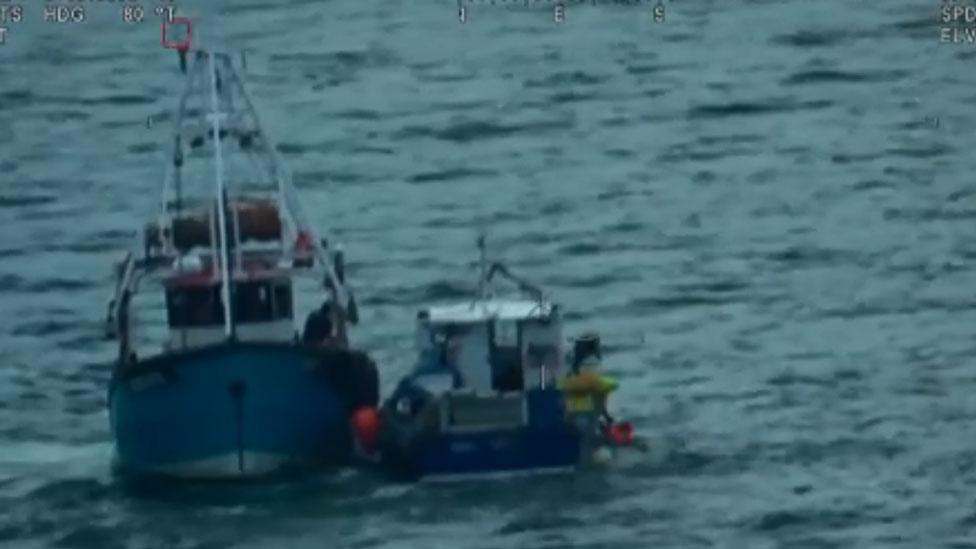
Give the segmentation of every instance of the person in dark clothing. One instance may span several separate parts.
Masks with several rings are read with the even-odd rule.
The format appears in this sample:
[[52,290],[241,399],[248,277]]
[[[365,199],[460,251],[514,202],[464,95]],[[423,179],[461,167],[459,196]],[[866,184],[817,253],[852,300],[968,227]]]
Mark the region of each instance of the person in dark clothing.
[[306,345],[323,346],[332,346],[336,344],[337,340],[334,335],[333,312],[332,307],[330,302],[326,301],[320,308],[309,314],[304,327],[302,340]]
[[445,334],[442,340],[436,343],[436,369],[442,372],[451,373],[453,383],[453,388],[457,389],[465,386],[465,381],[461,373],[459,361],[460,357],[462,342],[460,336],[449,329],[449,333]]

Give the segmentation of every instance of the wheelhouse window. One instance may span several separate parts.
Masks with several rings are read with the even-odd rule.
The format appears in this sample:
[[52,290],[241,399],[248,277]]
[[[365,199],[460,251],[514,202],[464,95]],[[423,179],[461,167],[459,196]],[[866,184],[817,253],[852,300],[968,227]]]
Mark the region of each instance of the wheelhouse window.
[[[233,314],[237,323],[269,322],[282,319],[292,319],[293,307],[291,287],[288,283],[263,281],[236,283],[233,288]],[[167,290],[166,297],[169,327],[174,328],[193,328],[219,326],[224,323],[223,304],[220,285],[205,287],[175,287]]]
[[529,344],[526,350],[526,367],[533,369],[539,369],[544,367],[550,370],[555,370],[558,366],[558,356],[559,350],[556,345],[546,344]]
[[288,319],[292,317],[292,302],[291,287],[286,283],[274,283],[266,281],[239,283],[235,285],[235,318],[242,323],[267,322],[283,319]]
[[286,283],[279,283],[274,286],[274,300],[275,318],[280,319],[289,319],[293,318],[293,312],[292,289],[290,284]]
[[223,304],[221,299],[219,286],[207,286],[205,287],[177,287],[168,289],[166,293],[166,299],[169,327],[176,328],[202,327],[220,325],[224,323]]
[[268,283],[239,283],[234,286],[234,318],[241,323],[265,322],[273,319],[273,303]]
[[493,330],[493,344],[491,348],[492,384],[493,388],[498,391],[516,391],[523,389],[523,366],[519,347],[520,335],[520,325],[514,321],[496,321]]

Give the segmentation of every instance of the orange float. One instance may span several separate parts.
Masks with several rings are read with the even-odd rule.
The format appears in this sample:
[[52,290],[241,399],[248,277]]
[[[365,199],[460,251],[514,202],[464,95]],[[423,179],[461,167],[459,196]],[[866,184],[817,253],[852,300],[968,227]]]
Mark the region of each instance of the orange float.
[[368,453],[372,453],[376,451],[378,447],[381,429],[381,419],[378,410],[373,407],[362,407],[355,411],[351,419],[351,424],[353,433],[363,450]]

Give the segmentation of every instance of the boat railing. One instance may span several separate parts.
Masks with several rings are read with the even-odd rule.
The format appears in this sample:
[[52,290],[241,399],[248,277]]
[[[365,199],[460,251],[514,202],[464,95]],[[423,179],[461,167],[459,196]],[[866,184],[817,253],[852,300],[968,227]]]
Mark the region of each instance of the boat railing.
[[216,216],[211,212],[208,216],[209,227],[210,231],[210,258],[219,258],[218,241],[218,230]]
[[486,280],[489,284],[493,277],[498,274],[516,284],[519,290],[534,297],[538,301],[544,301],[544,291],[536,285],[530,282],[525,279],[514,274],[502,262],[493,262],[490,267],[486,276]]
[[233,224],[234,233],[233,242],[234,251],[235,271],[239,271],[243,268],[241,245],[242,244],[241,237],[240,210],[237,206],[232,206],[231,211],[231,216]]
[[477,239],[477,245],[479,249],[479,264],[480,272],[477,295],[475,301],[489,298],[492,294],[492,281],[495,276],[499,275],[515,285],[520,292],[530,296],[539,303],[540,309],[545,300],[545,294],[540,287],[511,272],[506,265],[499,261],[489,261],[487,251],[486,236],[483,232]]
[[133,283],[136,263],[134,253],[128,252],[121,264],[115,292],[114,296],[110,302],[108,317],[106,321],[106,330],[108,337],[117,337],[119,333],[118,321],[120,317],[120,311],[125,305],[124,294],[131,291],[132,281]]

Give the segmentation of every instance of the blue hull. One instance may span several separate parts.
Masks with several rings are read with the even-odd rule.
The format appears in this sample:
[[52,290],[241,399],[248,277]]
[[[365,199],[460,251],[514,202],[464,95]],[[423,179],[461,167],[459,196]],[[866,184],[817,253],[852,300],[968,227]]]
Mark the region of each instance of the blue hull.
[[415,462],[416,472],[419,477],[431,480],[449,480],[480,477],[490,475],[507,474],[569,472],[574,470],[579,463],[580,449],[580,436],[573,430],[547,430],[519,429],[433,436],[421,444]]
[[296,465],[340,463],[351,455],[352,438],[349,426],[348,395],[341,393],[323,372],[323,359],[306,349],[291,345],[236,343],[210,347],[186,353],[161,355],[122,370],[113,377],[109,398],[110,422],[116,448],[116,463],[125,473],[158,474],[197,478],[224,478],[262,475]]
[[388,468],[401,475],[411,479],[449,480],[515,474],[573,472],[580,464],[582,437],[579,430],[566,421],[562,394],[554,390],[535,390],[527,393],[529,424],[516,428],[481,430],[474,432],[418,432],[412,422],[396,412],[397,395],[390,399],[384,409],[384,421],[383,460]]

